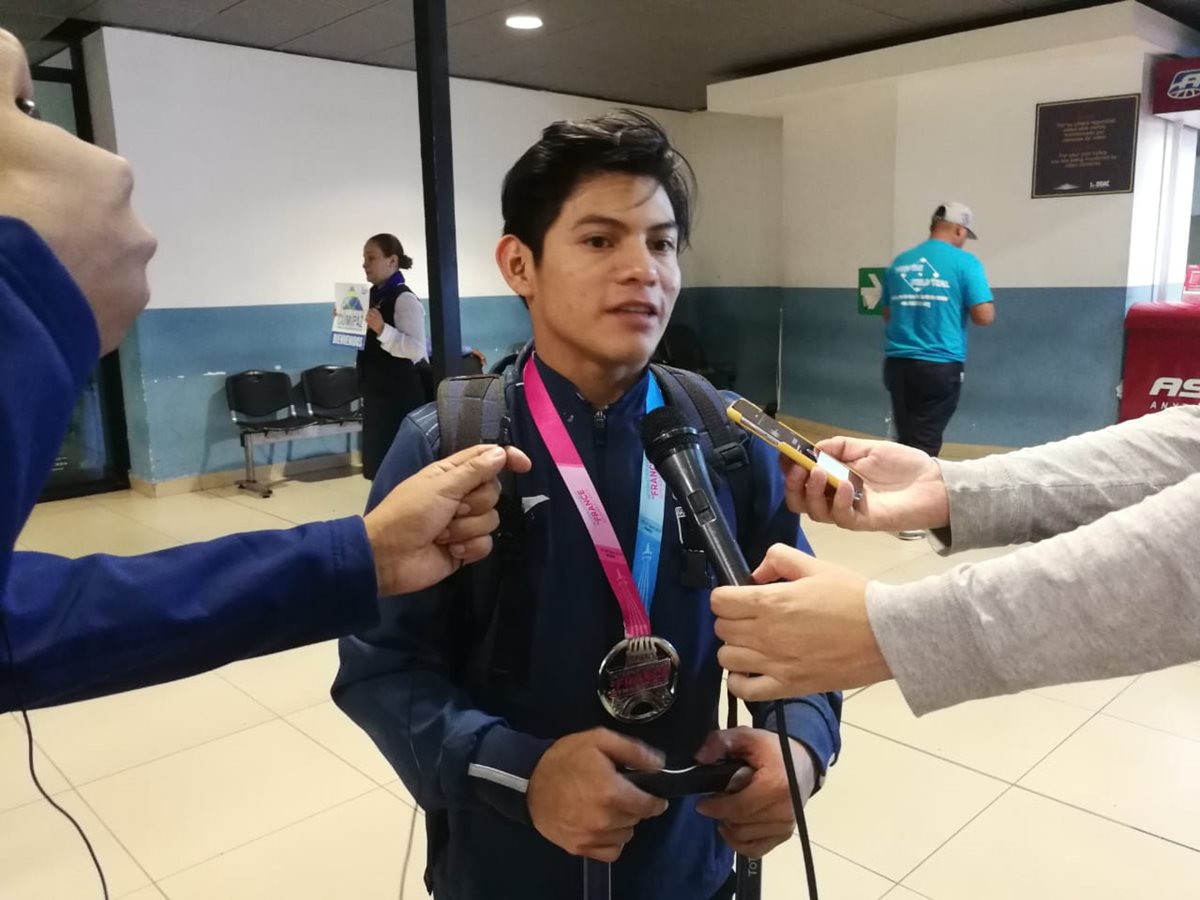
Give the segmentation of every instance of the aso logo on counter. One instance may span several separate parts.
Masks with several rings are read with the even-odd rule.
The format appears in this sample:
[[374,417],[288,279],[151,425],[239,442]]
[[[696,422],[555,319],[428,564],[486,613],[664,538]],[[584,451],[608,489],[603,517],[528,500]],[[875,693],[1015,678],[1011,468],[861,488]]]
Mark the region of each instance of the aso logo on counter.
[[[1200,378],[1190,378],[1186,379],[1164,376],[1156,379],[1148,392],[1150,397],[1157,397],[1161,394],[1165,394],[1169,398],[1179,401],[1200,401]],[[1150,409],[1161,408],[1176,405],[1182,405],[1178,402],[1172,403],[1165,400],[1151,402]]]

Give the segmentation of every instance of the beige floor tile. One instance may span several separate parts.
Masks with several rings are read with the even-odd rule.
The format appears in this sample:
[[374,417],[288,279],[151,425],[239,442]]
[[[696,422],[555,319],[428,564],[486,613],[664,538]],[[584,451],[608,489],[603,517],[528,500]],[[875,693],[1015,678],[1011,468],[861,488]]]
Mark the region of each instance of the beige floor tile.
[[1105,707],[1104,714],[1200,741],[1200,668],[1188,664],[1142,675],[1127,689]]
[[823,790],[810,803],[809,826],[813,841],[888,878],[899,880],[1006,789],[1004,783],[847,725],[843,729],[844,748]]
[[1107,716],[1101,712],[1019,782],[1028,789],[1195,848],[1200,848],[1200,820],[1195,813],[1200,807],[1200,743]]
[[270,514],[270,509],[258,510],[234,503],[210,493],[201,491],[160,498],[152,498],[133,492],[99,495],[95,501],[99,506],[169,535],[182,543],[209,540],[239,532],[277,529],[291,527],[292,522]]
[[329,641],[234,663],[217,671],[221,676],[279,715],[287,715],[329,700],[329,690],[338,669],[337,641]]
[[344,714],[333,702],[329,701],[288,716],[286,720],[381,786],[397,780],[397,774],[367,734]]
[[[85,900],[101,897],[100,881],[90,856],[77,831],[60,813],[43,800],[0,814],[0,896],[7,900]],[[77,820],[94,848],[104,872],[112,898],[122,897],[150,883],[150,879],[73,791],[56,794],[54,799]]]
[[1031,693],[1079,706],[1094,712],[1100,711],[1126,688],[1136,680],[1137,676],[1129,676],[1109,679],[1052,686],[1034,689]]
[[914,541],[910,542],[901,541],[889,534],[851,532],[827,526],[813,529],[807,521],[803,524],[815,555],[819,558],[845,566],[867,577],[873,577],[908,562],[935,554],[925,542]]
[[901,885],[898,885],[886,894],[885,893],[883,900],[929,900],[925,896]]
[[81,504],[68,515],[61,514],[31,518],[20,536],[21,542],[31,550],[71,557],[77,557],[97,553],[120,555],[133,555],[152,552],[175,546],[180,542],[164,533],[148,527],[90,501],[86,504]]
[[267,499],[248,491],[241,490],[234,486],[214,489],[209,493],[228,499],[245,507],[300,523],[333,519],[363,514],[363,503],[348,491],[313,483],[282,481],[272,485],[274,494]]
[[166,900],[166,896],[154,885],[150,885],[118,899],[121,900]]
[[1141,897],[1157,900],[1183,900],[1196,897],[1200,878],[1200,853],[1018,789],[1011,790],[906,879],[905,884],[934,900],[1008,900],[1012,898],[1087,898],[1091,900],[1124,900]]
[[[405,859],[416,814],[385,790],[376,790],[161,881],[170,900],[262,900],[281,897],[290,900],[331,900],[336,897],[358,900],[394,900],[400,893]],[[423,841],[419,856],[410,860],[406,898],[426,895],[407,892],[419,885],[424,866]],[[423,835],[423,823],[416,823]]]
[[206,674],[171,683],[61,707],[35,711],[32,715],[35,734],[48,755],[74,785],[79,785],[212,740],[275,718],[275,714],[217,675]]
[[361,470],[356,470],[349,474],[332,478],[322,479],[319,483],[324,487],[329,487],[343,492],[347,492],[358,501],[364,509],[373,483],[362,477]]
[[85,785],[79,791],[156,881],[369,791],[374,783],[281,720],[274,721]]
[[[27,735],[22,721],[12,716],[0,717],[0,811],[11,809],[41,799],[29,772]],[[67,780],[40,748],[41,732],[35,720],[33,726],[35,741],[34,759],[37,775],[43,787],[52,795],[69,788]]]
[[93,506],[94,502],[94,497],[89,496],[56,501],[37,503],[31,511],[29,521],[33,522],[45,520],[67,514],[76,514]]
[[845,707],[843,720],[853,725],[1009,782],[1015,781],[1082,725],[1092,714],[1084,709],[1030,694],[1000,697],[966,703],[917,718],[910,710],[895,681],[868,687]]
[[[813,854],[818,888],[821,896],[841,900],[877,900],[893,886],[893,882],[819,846],[813,846]],[[805,896],[806,876],[802,851],[798,839],[794,838],[772,851],[763,861],[763,900],[793,900]]]

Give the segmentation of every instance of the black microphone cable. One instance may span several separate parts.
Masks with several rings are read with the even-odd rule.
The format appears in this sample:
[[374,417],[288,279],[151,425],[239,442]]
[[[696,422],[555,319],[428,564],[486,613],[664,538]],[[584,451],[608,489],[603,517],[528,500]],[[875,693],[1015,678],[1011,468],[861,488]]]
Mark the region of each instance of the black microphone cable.
[[100,880],[104,900],[109,900],[110,896],[104,872],[93,846],[79,822],[50,796],[41,783],[36,773],[34,754],[34,741],[31,724],[23,697],[17,671],[15,656],[9,635],[5,617],[0,614],[0,628],[7,654],[8,672],[13,689],[13,694],[24,723],[27,738],[28,768],[35,787],[44,799],[59,813],[68,820],[78,833],[90,856]]
[[815,866],[797,774],[786,729],[781,723],[785,722],[785,706],[783,700],[777,700],[773,703],[777,723],[780,727],[778,733],[789,789],[805,866],[808,895],[809,900],[818,900]]

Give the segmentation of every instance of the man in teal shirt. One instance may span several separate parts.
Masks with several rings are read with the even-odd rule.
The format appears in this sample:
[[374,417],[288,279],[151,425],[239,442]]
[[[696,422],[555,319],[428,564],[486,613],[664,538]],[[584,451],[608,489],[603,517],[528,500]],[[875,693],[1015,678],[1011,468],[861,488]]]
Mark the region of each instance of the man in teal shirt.
[[971,210],[962,203],[950,202],[938,206],[933,215],[928,240],[898,255],[885,274],[881,301],[886,329],[886,356],[883,379],[890,394],[898,440],[936,457],[941,450],[943,432],[958,404],[966,355],[968,321],[981,326],[991,325],[995,316],[993,299],[981,262],[962,248],[968,239],[975,239]]

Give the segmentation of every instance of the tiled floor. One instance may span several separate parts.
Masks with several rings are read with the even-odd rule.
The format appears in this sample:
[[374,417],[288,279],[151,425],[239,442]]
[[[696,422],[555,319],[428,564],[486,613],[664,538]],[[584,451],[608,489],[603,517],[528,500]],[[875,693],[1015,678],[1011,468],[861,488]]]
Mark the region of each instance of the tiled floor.
[[[1136,677],[1054,688],[966,705],[915,720],[892,683],[874,686],[846,698],[843,758],[808,811],[823,899],[832,900],[936,900],[1194,898],[1200,893],[1200,665]],[[33,714],[38,771],[47,790],[80,819],[104,864],[113,897],[131,900],[388,900],[423,897],[424,832],[411,799],[369,741],[328,701],[337,648],[329,643],[243,663],[168,685]],[[351,476],[283,484],[269,500],[227,489],[156,500],[125,493],[39,506],[21,537],[22,548],[67,554],[144,552],[248,529],[275,527],[361,511],[367,482]],[[90,861],[73,829],[36,795],[25,767],[25,734],[18,717],[0,716],[0,896],[7,900],[86,900],[100,894]],[[890,582],[920,578],[957,564],[934,555],[926,544],[807,526],[818,554]],[[795,842],[767,857],[766,897],[787,900],[803,896],[802,858]]]

